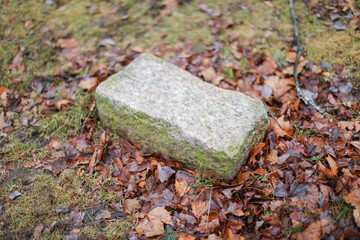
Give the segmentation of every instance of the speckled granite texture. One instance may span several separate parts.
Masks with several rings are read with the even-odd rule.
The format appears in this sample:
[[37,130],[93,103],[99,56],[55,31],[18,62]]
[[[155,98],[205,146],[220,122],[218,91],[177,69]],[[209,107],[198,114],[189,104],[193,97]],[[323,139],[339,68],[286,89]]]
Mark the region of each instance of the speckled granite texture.
[[96,102],[102,125],[110,127],[114,131],[132,141],[140,144],[145,152],[151,152],[162,153],[186,164],[191,168],[197,170],[212,169],[225,179],[233,178],[247,158],[252,148],[263,139],[269,125],[269,121],[265,107],[261,102],[241,93],[222,89],[207,83],[174,65],[152,55],[143,53],[124,69],[100,84],[96,91]]

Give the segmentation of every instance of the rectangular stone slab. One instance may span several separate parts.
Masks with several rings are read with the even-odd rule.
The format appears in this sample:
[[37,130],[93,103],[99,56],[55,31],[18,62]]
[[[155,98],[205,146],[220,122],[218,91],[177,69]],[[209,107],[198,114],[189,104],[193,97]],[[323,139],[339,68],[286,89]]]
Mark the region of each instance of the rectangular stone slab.
[[247,158],[252,148],[263,139],[269,125],[269,121],[266,109],[261,102],[242,93],[222,89],[205,82],[182,69],[150,54],[142,54],[123,70],[113,75],[96,88],[96,102],[101,123],[126,138],[141,145],[145,152],[158,153],[164,154],[186,164],[190,168],[197,170],[213,170],[225,179],[232,179],[237,173]]

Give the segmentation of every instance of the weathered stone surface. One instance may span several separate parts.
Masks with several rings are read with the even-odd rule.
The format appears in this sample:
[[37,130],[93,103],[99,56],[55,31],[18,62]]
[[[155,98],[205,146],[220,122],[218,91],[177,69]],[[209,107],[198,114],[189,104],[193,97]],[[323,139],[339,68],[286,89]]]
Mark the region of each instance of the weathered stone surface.
[[140,144],[145,152],[163,153],[186,164],[194,169],[212,169],[227,180],[233,178],[247,158],[251,150],[258,142],[262,140],[268,128],[269,122],[265,107],[262,103],[242,93],[222,89],[202,81],[189,73],[163,60],[148,54],[142,54],[124,69],[100,84],[96,91],[96,101],[100,118],[103,125],[108,126],[122,136]]

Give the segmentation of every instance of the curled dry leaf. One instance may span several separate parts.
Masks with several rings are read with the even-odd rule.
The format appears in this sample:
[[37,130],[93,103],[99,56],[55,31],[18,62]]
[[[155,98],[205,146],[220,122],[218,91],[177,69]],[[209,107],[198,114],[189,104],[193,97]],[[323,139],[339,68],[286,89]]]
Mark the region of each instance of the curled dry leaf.
[[284,115],[279,118],[275,119],[271,119],[270,125],[271,127],[274,131],[277,137],[290,136],[293,134],[293,128],[290,122],[284,120]]
[[57,109],[61,110],[70,105],[74,103],[73,102],[67,99],[61,99],[57,101],[55,105]]
[[205,80],[206,81],[210,81],[216,77],[216,73],[213,67],[209,67],[205,69],[200,72],[199,71],[199,76],[202,76]]

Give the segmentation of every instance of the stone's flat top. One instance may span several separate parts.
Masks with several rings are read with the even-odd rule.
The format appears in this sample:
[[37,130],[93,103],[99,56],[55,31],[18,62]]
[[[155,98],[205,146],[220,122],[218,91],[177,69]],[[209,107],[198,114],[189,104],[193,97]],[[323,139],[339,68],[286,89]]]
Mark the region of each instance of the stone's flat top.
[[164,120],[178,127],[181,131],[185,132],[189,142],[218,151],[223,151],[243,144],[249,131],[254,130],[256,122],[267,121],[266,110],[261,102],[241,93],[222,89],[205,82],[182,69],[163,60],[149,54],[142,54],[124,69],[111,77],[97,88],[97,92],[112,96],[112,102],[120,102],[136,111],[141,112],[153,118]]

